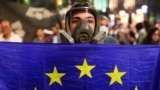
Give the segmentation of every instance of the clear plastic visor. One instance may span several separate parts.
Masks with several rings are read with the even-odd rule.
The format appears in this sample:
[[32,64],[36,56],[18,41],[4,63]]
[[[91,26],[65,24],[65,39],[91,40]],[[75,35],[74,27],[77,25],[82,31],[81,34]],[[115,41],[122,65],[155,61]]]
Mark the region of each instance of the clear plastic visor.
[[95,28],[96,24],[95,26],[96,21],[94,15],[90,12],[89,11],[86,7],[86,9],[80,10],[74,10],[70,12],[69,11],[70,18],[69,22],[68,25],[69,23],[69,28],[72,34],[73,32],[73,31],[79,22],[84,22],[88,24],[85,24],[85,27],[86,29],[89,28],[89,25],[94,33]]

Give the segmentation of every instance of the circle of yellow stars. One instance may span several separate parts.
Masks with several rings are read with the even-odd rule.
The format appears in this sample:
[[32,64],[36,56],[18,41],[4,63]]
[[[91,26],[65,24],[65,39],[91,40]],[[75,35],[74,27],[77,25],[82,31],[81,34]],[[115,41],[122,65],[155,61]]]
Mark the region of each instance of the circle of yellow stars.
[[[92,70],[97,66],[93,65],[89,65],[87,62],[86,58],[85,57],[82,65],[78,65],[74,66],[79,70],[80,70],[80,73],[79,78],[82,78],[84,76],[88,76],[86,77],[92,78],[91,70]],[[110,84],[110,86],[117,82],[118,83],[121,85],[123,85],[122,79],[121,78],[127,73],[125,72],[121,72],[119,71],[117,66],[115,65],[113,72],[108,73],[104,73],[111,78],[109,86]],[[56,66],[55,65],[52,73],[46,73],[44,74],[50,78],[50,81],[49,86],[50,86],[55,83],[60,84],[58,85],[62,86],[61,78],[67,74],[63,73],[59,73]],[[135,86],[134,90],[138,90],[138,86]],[[35,86],[34,90],[38,90]]]

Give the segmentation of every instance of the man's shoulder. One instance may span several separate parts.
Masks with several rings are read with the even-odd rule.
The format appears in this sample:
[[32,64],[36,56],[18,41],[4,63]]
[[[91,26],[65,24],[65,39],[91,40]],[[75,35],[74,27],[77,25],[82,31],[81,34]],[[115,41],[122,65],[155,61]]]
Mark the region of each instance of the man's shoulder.
[[17,34],[12,32],[11,35],[12,40],[14,40],[18,42],[22,42],[22,38],[20,37],[21,36]]

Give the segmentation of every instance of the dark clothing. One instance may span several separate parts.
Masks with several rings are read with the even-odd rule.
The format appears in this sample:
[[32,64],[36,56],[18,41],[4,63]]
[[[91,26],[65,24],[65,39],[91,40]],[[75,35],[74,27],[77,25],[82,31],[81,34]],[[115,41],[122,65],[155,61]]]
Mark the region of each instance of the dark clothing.
[[40,40],[37,38],[36,38],[32,41],[35,43],[45,43],[45,39]]
[[117,39],[111,36],[107,36],[104,42],[104,44],[110,44],[119,45],[119,43]]

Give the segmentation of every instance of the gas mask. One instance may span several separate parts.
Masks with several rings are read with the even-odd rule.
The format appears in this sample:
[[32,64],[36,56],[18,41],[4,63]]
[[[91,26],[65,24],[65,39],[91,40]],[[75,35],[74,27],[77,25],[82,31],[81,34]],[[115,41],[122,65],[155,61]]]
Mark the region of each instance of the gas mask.
[[106,37],[106,32],[104,31],[99,31],[94,37],[94,33],[91,28],[87,22],[82,21],[80,22],[79,22],[73,31],[73,32],[72,36],[68,34],[68,33],[63,30],[64,31],[60,31],[60,35],[62,40],[62,43],[92,43],[103,44]]
[[103,43],[106,35],[105,32],[101,31],[99,31],[99,16],[94,7],[88,3],[86,2],[82,3],[80,3],[73,5],[73,6],[67,13],[65,19],[65,29],[64,31],[60,31],[60,35],[62,43],[99,43],[99,44]]
[[91,42],[93,35],[93,31],[89,25],[88,22],[84,21],[80,21],[79,24],[78,22],[74,30],[73,31],[72,37],[74,38],[75,43],[87,43]]

